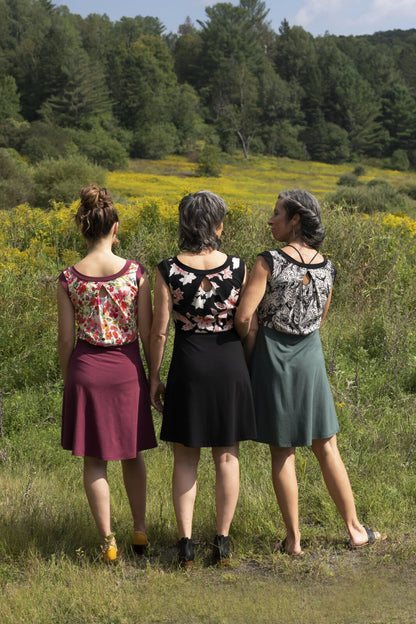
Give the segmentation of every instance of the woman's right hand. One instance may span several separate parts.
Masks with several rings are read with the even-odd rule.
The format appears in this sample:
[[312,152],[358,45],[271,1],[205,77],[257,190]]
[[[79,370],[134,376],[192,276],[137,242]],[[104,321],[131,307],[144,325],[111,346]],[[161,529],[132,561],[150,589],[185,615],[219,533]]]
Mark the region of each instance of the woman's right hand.
[[152,406],[159,412],[162,413],[163,411],[163,402],[165,394],[165,386],[163,382],[159,380],[151,380],[150,385],[150,398]]

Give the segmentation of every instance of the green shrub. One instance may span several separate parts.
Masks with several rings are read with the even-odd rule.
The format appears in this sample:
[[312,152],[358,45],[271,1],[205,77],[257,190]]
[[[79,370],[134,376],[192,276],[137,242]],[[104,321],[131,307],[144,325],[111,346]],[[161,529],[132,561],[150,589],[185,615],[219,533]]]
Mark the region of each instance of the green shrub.
[[15,151],[2,148],[0,150],[0,209],[9,209],[17,205],[28,201],[32,201],[33,197],[34,182],[30,171],[26,164]]
[[198,164],[196,171],[196,175],[201,176],[216,177],[220,176],[221,172],[221,167],[219,162],[221,154],[221,150],[217,146],[213,145],[205,145],[199,155],[197,160]]
[[171,154],[176,151],[178,144],[178,135],[175,127],[172,123],[160,122],[162,123],[149,125],[142,128],[134,133],[131,150],[132,150],[131,157],[157,159],[161,159],[167,154]]
[[416,183],[408,182],[399,186],[398,191],[399,192],[411,198],[411,199],[416,200]]
[[375,180],[370,181],[366,186],[362,185],[355,187],[342,186],[339,190],[326,196],[325,200],[329,202],[331,206],[341,205],[348,210],[356,210],[363,213],[370,214],[380,211],[390,212],[395,211],[410,211],[412,208],[412,201],[405,195],[396,191],[392,185],[385,181],[380,182]]
[[406,151],[402,149],[398,149],[394,151],[394,152],[391,158],[391,164],[392,168],[401,171],[407,171],[410,166],[409,159]]
[[40,162],[34,173],[35,187],[35,202],[37,206],[45,208],[49,206],[51,201],[70,203],[78,198],[80,188],[94,182],[101,186],[105,184],[106,174],[104,169],[91,163],[85,156],[78,155],[74,155],[69,157],[55,160],[50,159]]
[[87,131],[77,130],[74,134],[74,142],[78,147],[80,152],[87,157],[90,161],[103,167],[109,170],[122,169],[128,166],[128,154],[126,149],[117,139],[112,137],[108,133],[101,129]]
[[337,182],[337,186],[353,187],[357,186],[358,182],[358,178],[356,174],[354,173],[347,173],[341,175]]
[[353,173],[357,177],[365,175],[366,172],[364,167],[362,165],[358,165],[354,168]]
[[72,147],[72,150],[76,149],[72,142],[72,132],[69,128],[64,128],[41,121],[37,121],[32,123],[26,133],[25,139],[22,145],[21,152],[24,156],[28,157],[32,163],[37,163],[46,159],[56,159],[60,157],[64,157]]
[[393,185],[385,179],[383,178],[377,177],[367,182],[367,187],[382,187],[385,191],[385,192],[390,194],[391,195],[395,193],[395,189]]

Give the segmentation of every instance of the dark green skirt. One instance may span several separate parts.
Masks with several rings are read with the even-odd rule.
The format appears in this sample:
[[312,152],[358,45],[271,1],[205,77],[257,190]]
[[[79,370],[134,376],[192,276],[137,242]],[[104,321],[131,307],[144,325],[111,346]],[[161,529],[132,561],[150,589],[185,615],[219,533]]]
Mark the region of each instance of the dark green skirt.
[[298,336],[281,333],[266,327],[260,327],[258,333],[251,363],[251,375],[257,423],[257,440],[274,446],[285,447],[310,446],[313,439],[323,439],[330,438],[340,430],[327,377],[319,332],[317,331],[305,336]]

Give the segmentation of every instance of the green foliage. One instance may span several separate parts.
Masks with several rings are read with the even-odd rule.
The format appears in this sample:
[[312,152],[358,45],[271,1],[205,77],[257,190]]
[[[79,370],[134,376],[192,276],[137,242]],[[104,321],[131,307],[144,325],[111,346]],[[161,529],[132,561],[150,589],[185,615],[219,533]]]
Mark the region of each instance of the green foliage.
[[[352,186],[348,185],[341,186],[339,190],[334,193],[327,195],[326,199],[332,206],[341,205],[346,209],[369,214],[380,211],[390,212],[399,211],[407,211],[411,210],[413,205],[410,199],[405,195],[395,190],[395,188],[384,179],[375,179],[370,181],[367,185]],[[344,174],[350,176],[354,174]]]
[[20,118],[20,100],[15,79],[11,76],[6,76],[0,80],[0,124],[11,120]]
[[416,182],[412,183],[413,182],[408,182],[399,186],[398,191],[399,192],[406,195],[410,197],[411,199],[416,200]]
[[77,199],[80,188],[94,182],[100,185],[105,185],[105,171],[100,167],[89,162],[85,156],[78,155],[74,155],[66,158],[60,158],[56,160],[48,159],[40,162],[34,172],[35,190],[35,205],[42,207],[47,208],[52,201],[64,202],[69,203]]
[[[205,19],[194,25],[190,18],[174,33],[165,34],[165,28],[158,18],[146,16],[124,17],[114,23],[105,15],[92,14],[84,18],[46,0],[1,0],[0,13],[0,145],[16,149],[34,161],[63,156],[73,140],[87,158],[108,168],[124,166],[126,155],[116,142],[121,140],[114,128],[121,127],[135,137],[122,143],[129,157],[161,157],[170,152],[192,154],[197,142],[216,136],[224,153],[242,149],[247,159],[251,152],[336,163],[367,157],[377,158],[401,170],[416,166],[416,73],[413,66],[415,38],[411,30],[361,37],[313,36],[298,25],[291,27],[285,19],[277,33],[271,29],[266,3],[259,0],[242,0],[237,4],[223,2],[207,7]],[[21,126],[41,121],[48,125],[46,136],[38,133],[39,127],[28,130]],[[67,141],[63,129],[82,131]],[[90,141],[80,135],[91,132]],[[56,140],[48,129],[56,129]]]
[[353,173],[354,175],[358,177],[365,175],[366,172],[364,166],[362,165],[358,165],[354,168]]
[[400,171],[407,171],[410,165],[409,160],[407,153],[404,149],[398,149],[393,152],[391,159],[391,167]]
[[358,178],[356,174],[354,173],[345,173],[347,174],[342,174],[339,178],[337,182],[337,185],[341,186],[352,187],[356,187],[358,183]]
[[[191,579],[172,568],[176,528],[169,483],[173,458],[169,443],[145,453],[148,473],[147,528],[152,548],[142,562],[131,553],[131,515],[118,462],[109,464],[113,519],[121,554],[119,565],[111,570],[98,565],[99,539],[82,490],[82,461],[59,449],[62,386],[56,352],[56,279],[62,266],[73,262],[82,248],[68,209],[56,204],[49,212],[24,206],[1,214],[0,298],[2,303],[0,378],[0,419],[4,438],[0,436],[0,460],[2,477],[0,527],[0,575],[3,593],[0,615],[4,621],[69,622],[128,622],[137,620],[137,585],[147,594],[140,611],[141,621],[185,620],[210,622],[275,621],[277,590],[280,608],[289,624],[305,619],[304,604],[298,605],[299,591],[308,603],[313,623],[345,622],[345,614],[357,621],[395,621],[399,595],[403,622],[413,622],[414,602],[409,580],[409,557],[414,558],[416,547],[414,535],[416,493],[414,412],[416,408],[415,356],[416,264],[416,221],[402,215],[380,213],[369,216],[324,202],[321,209],[327,233],[324,251],[338,269],[330,311],[320,333],[341,431],[337,441],[353,487],[359,519],[368,526],[387,531],[389,538],[382,546],[349,552],[345,528],[327,492],[318,465],[310,449],[298,449],[296,457],[300,489],[299,509],[305,557],[295,561],[274,551],[274,543],[285,532],[270,478],[270,455],[267,446],[250,441],[240,444],[241,491],[232,529],[233,559],[226,573],[208,567],[211,540],[215,529],[214,469],[209,449],[202,449],[194,521],[197,560]],[[157,262],[177,252],[177,211],[157,198],[147,198],[132,218],[133,206],[123,206],[120,233],[122,255],[143,261],[153,282]],[[232,205],[225,216],[222,251],[241,255],[251,267],[259,251],[275,247],[255,188],[247,197],[251,205]],[[348,189],[384,192],[390,202],[391,185],[376,179],[371,185]],[[296,180],[297,174],[283,161],[279,161],[283,180]],[[196,597],[184,613],[183,598],[191,585]],[[158,598],[165,595],[180,597],[167,605]],[[167,345],[165,372],[172,346],[172,334]],[[219,614],[224,603],[231,606],[230,615]],[[326,592],[325,610],[320,604],[323,586]],[[278,177],[275,159],[268,164]],[[154,414],[157,432],[160,427],[160,415]],[[245,161],[239,163],[245,174],[249,168]],[[258,596],[263,604],[259,617]]]
[[22,137],[21,149],[20,150],[23,155],[29,158],[32,163],[37,163],[42,160],[49,159],[54,159],[65,156],[68,151],[74,146],[73,141],[73,132],[68,128],[62,128],[50,123],[42,121],[35,121],[27,128]]
[[73,141],[77,146],[81,154],[85,155],[89,161],[110,170],[122,169],[128,166],[128,154],[125,148],[110,132],[106,132],[103,128],[96,125],[96,126],[89,130],[78,130],[73,132]]
[[173,123],[169,122],[155,122],[133,133],[132,146],[132,153],[133,157],[142,158],[160,159],[176,150],[178,143],[178,138],[176,129]]
[[198,161],[198,166],[196,170],[196,174],[200,176],[217,177],[221,174],[221,169],[220,160],[221,150],[214,145],[206,144],[203,148],[198,156],[197,163]]
[[0,147],[0,209],[7,209],[33,199],[34,184],[32,176],[26,164],[14,150],[7,150]]

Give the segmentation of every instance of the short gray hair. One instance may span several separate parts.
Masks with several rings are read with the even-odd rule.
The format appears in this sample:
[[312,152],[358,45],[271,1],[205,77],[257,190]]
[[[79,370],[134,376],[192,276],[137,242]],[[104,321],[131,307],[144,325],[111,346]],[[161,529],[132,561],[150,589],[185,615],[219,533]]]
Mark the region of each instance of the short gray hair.
[[183,197],[179,205],[179,227],[178,236],[180,249],[197,253],[207,249],[219,250],[220,240],[216,234],[216,230],[220,227],[227,211],[227,207],[223,199],[219,196],[209,191],[202,190],[195,193],[191,193]]
[[289,220],[296,214],[300,214],[301,234],[303,241],[316,250],[320,248],[326,235],[326,231],[321,222],[321,209],[318,200],[310,193],[304,190],[295,189],[280,192],[278,198],[283,201],[283,205],[286,211]]

